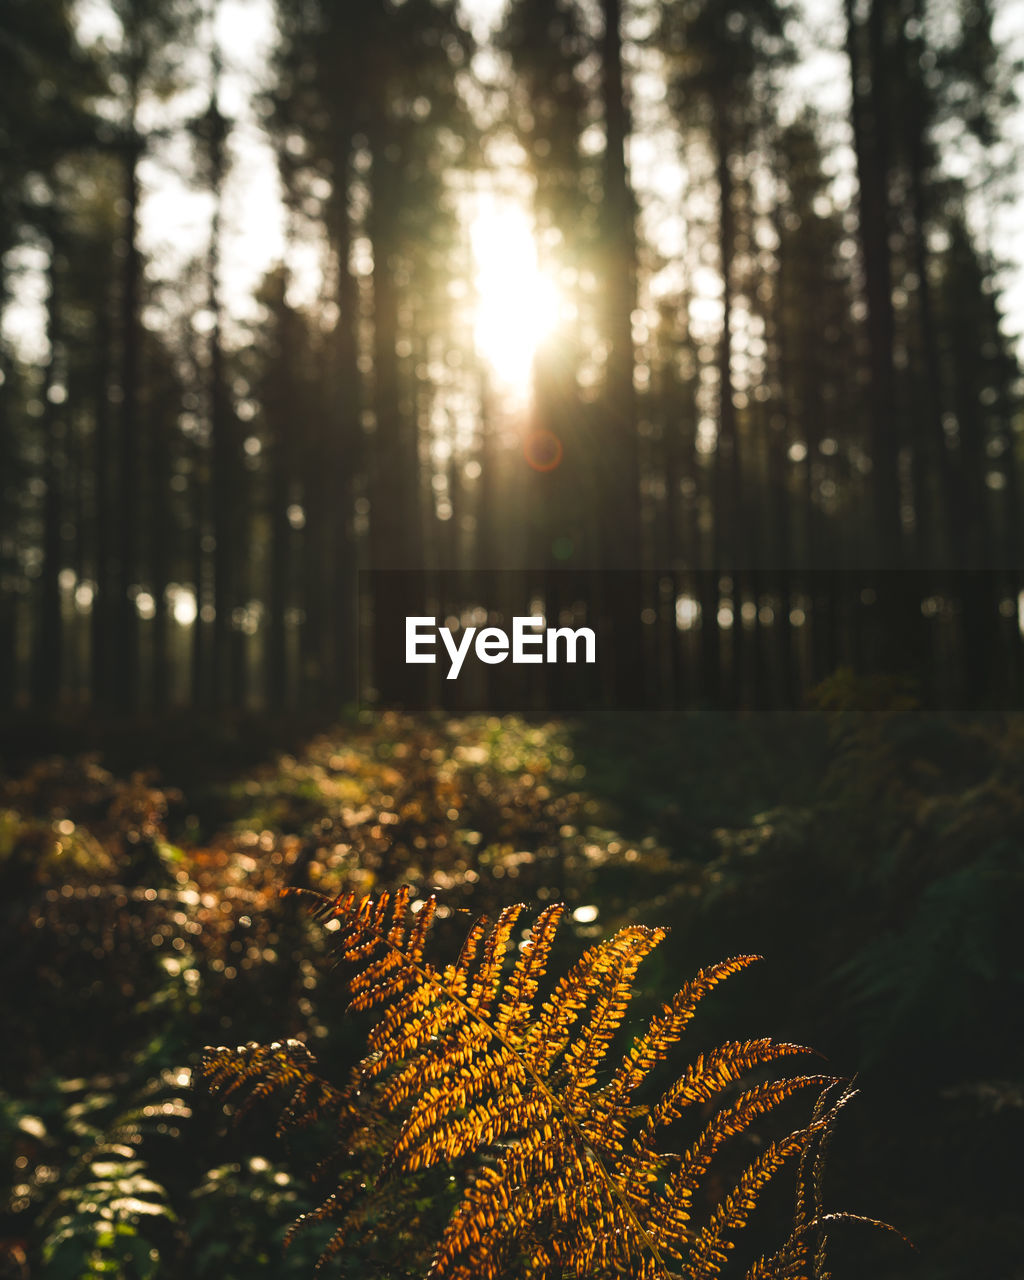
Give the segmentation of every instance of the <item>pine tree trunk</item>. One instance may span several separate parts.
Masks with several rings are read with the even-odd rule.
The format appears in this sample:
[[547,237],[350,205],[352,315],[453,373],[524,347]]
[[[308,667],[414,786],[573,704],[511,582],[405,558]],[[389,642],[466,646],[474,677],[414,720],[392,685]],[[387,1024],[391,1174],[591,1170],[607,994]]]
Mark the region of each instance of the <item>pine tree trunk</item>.
[[376,668],[375,684],[382,701],[403,704],[410,694],[409,672],[404,660],[404,616],[422,614],[422,547],[418,452],[414,424],[403,423],[399,386],[397,262],[394,219],[400,196],[400,171],[389,153],[393,145],[385,122],[374,141],[370,183],[371,190],[370,235],[373,248],[374,362],[374,405],[375,419],[370,536],[371,567],[376,571],[405,570],[404,608],[398,592],[389,591],[373,603],[373,657]]
[[[16,654],[16,595],[13,590],[0,587],[0,715],[14,707],[17,691]],[[15,454],[11,418],[12,364],[7,346],[2,337],[2,322],[9,299],[6,276],[0,252],[0,461],[13,469]],[[14,514],[14,502],[4,501],[0,510],[0,567],[5,573],[11,570],[16,559],[17,524]],[[5,498],[13,497],[13,485],[8,477],[0,483],[0,494]]]
[[339,157],[336,178],[342,189],[335,193],[336,209],[334,231],[338,276],[337,291],[338,317],[334,345],[337,386],[337,420],[334,427],[336,464],[333,470],[332,509],[334,513],[334,581],[329,588],[334,610],[334,640],[331,661],[333,694],[340,702],[353,702],[358,695],[356,662],[357,648],[357,550],[353,522],[354,482],[363,464],[361,414],[361,379],[358,364],[359,295],[357,281],[350,264],[352,233],[349,206],[351,135],[346,135],[346,151]]
[[170,504],[170,457],[169,438],[173,423],[167,411],[169,405],[173,405],[175,388],[168,377],[168,401],[153,406],[152,441],[150,521],[151,569],[154,612],[151,625],[152,641],[152,697],[154,709],[163,712],[170,703],[172,672],[170,657],[170,616],[167,597],[169,578],[171,521]]
[[93,387],[94,447],[93,455],[95,556],[93,569],[94,589],[90,619],[91,627],[90,659],[91,667],[91,692],[93,705],[108,707],[112,699],[111,652],[115,582],[111,569],[112,527],[110,384],[112,331],[107,298],[102,297],[97,308],[94,325],[95,374]]
[[197,437],[192,447],[192,521],[190,546],[192,575],[195,595],[195,616],[192,627],[191,644],[190,700],[194,711],[205,711],[209,704],[209,652],[207,622],[204,613],[207,602],[207,559],[204,547],[207,525],[206,515],[208,484],[208,470],[205,447]]
[[601,42],[601,95],[605,127],[602,218],[606,308],[604,330],[608,344],[603,405],[604,420],[601,497],[602,564],[617,570],[615,659],[617,696],[627,705],[643,693],[642,573],[643,559],[640,495],[639,448],[631,315],[636,304],[636,255],[635,204],[626,166],[626,142],[630,128],[623,73],[621,0],[602,0],[603,32]]
[[63,660],[63,645],[60,582],[62,496],[61,491],[62,463],[65,459],[63,425],[60,421],[58,407],[50,394],[58,378],[58,366],[62,355],[61,304],[57,244],[52,242],[50,252],[47,333],[50,351],[44,375],[42,425],[44,498],[43,506],[42,557],[39,582],[38,612],[32,654],[32,680],[33,702],[38,710],[54,710],[60,703]]
[[730,165],[731,151],[728,121],[729,104],[722,99],[713,106],[716,171],[719,199],[719,258],[722,283],[722,326],[718,348],[719,398],[719,429],[714,461],[714,568],[718,572],[728,569],[733,581],[733,624],[730,632],[732,679],[726,702],[732,706],[742,702],[744,674],[744,638],[740,615],[742,577],[746,547],[742,531],[742,473],[736,414],[732,386],[732,339],[731,330],[733,305],[732,272],[736,229],[733,208],[733,183]]
[[140,527],[139,517],[141,420],[139,415],[141,326],[139,317],[141,270],[141,257],[138,244],[140,194],[138,168],[142,145],[135,130],[137,86],[132,91],[131,127],[125,173],[125,248],[122,273],[121,318],[121,359],[120,472],[118,490],[118,564],[116,614],[116,643],[111,647],[116,684],[114,702],[123,713],[132,713],[138,706],[140,660],[138,615],[134,595],[138,587]]
[[[798,684],[791,617],[794,556],[793,526],[788,478],[788,441],[791,435],[793,415],[792,380],[794,376],[786,320],[786,306],[791,290],[781,208],[775,206],[773,220],[778,245],[770,315],[773,342],[777,363],[777,383],[780,396],[768,425],[768,483],[773,502],[772,519],[775,535],[769,540],[775,555],[774,579],[780,603],[773,627],[777,638],[779,673],[779,699],[784,708],[796,707],[798,699]],[[804,359],[810,358],[805,348]]]
[[865,283],[870,371],[870,395],[875,541],[874,567],[878,572],[878,608],[883,630],[881,659],[889,667],[902,670],[913,668],[916,605],[898,571],[903,564],[899,474],[900,441],[895,403],[894,334],[891,257],[889,245],[889,164],[888,132],[891,128],[886,81],[885,5],[882,0],[872,0],[864,31],[856,20],[853,0],[845,0],[846,38],[852,85],[852,120],[859,189],[859,224]]
[[293,373],[296,355],[293,331],[293,318],[286,303],[286,281],[282,273],[279,282],[280,290],[272,304],[276,318],[278,341],[274,355],[272,392],[266,399],[272,439],[269,463],[269,527],[270,553],[267,608],[268,612],[266,662],[266,700],[270,711],[280,714],[289,708],[287,614],[291,603],[290,582],[290,551],[293,532],[287,513],[294,464],[289,429],[291,407],[294,403]]
[[212,707],[220,710],[232,701],[232,656],[231,649],[232,615],[236,597],[232,580],[235,550],[233,537],[236,503],[233,482],[236,477],[233,423],[225,379],[222,328],[223,318],[220,291],[220,247],[222,191],[224,171],[223,140],[218,128],[214,103],[210,108],[214,126],[211,141],[211,163],[214,204],[207,263],[208,308],[213,318],[208,351],[208,394],[211,456],[211,510],[213,539],[213,618],[210,661],[212,681],[210,692]]

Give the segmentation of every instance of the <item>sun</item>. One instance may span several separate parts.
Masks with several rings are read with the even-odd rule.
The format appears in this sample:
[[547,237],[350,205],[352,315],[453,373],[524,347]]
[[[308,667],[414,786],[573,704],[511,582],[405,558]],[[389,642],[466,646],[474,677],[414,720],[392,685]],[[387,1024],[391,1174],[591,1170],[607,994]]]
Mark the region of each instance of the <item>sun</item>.
[[528,214],[520,207],[490,199],[482,200],[469,227],[475,268],[476,303],[474,321],[475,346],[506,390],[525,396],[530,386],[534,356],[539,346],[552,335],[563,315],[562,300],[554,283],[539,267],[536,243]]

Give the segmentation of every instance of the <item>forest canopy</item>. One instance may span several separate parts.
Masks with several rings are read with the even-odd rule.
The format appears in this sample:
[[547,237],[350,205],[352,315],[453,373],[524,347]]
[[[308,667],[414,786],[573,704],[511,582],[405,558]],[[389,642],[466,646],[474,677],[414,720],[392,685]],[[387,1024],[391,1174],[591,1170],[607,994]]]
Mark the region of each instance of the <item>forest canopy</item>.
[[[971,705],[1021,697],[1020,358],[1004,300],[1007,218],[1019,194],[1012,0],[849,0],[829,6],[773,0],[511,0],[503,6],[444,0],[91,0],[21,0],[2,17],[0,273],[0,705],[7,709],[279,709],[408,700],[392,610],[360,570],[410,570],[417,588],[404,612],[453,619],[530,612],[613,631],[617,675],[595,691],[596,701],[790,706],[836,665],[914,671],[931,699]],[[523,600],[503,600],[490,573],[521,572]],[[596,569],[622,572],[613,591],[589,576]]]

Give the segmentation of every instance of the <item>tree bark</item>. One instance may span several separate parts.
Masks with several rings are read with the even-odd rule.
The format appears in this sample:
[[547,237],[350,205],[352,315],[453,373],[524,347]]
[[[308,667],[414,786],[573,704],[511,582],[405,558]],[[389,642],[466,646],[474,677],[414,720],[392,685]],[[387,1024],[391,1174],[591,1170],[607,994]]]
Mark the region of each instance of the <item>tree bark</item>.
[[124,714],[132,713],[138,705],[140,660],[138,616],[135,595],[139,581],[140,553],[139,495],[140,491],[140,328],[139,305],[141,274],[141,256],[138,244],[140,194],[138,168],[143,145],[136,129],[138,85],[136,80],[131,89],[130,127],[125,166],[125,216],[121,308],[121,370],[120,459],[118,529],[117,619],[116,642],[112,649],[117,680],[114,702]]
[[62,342],[58,242],[51,241],[49,271],[49,297],[47,307],[47,334],[50,349],[42,387],[43,480],[45,485],[43,505],[42,559],[40,568],[38,610],[32,656],[32,679],[33,703],[39,710],[55,710],[60,701],[64,654],[60,582],[61,560],[62,462],[66,460],[64,453],[64,435],[57,405],[50,395],[57,381]]
[[374,153],[369,177],[371,201],[369,228],[373,252],[372,288],[373,292],[374,431],[370,539],[371,567],[376,571],[405,571],[403,591],[385,590],[373,603],[373,654],[376,690],[383,701],[404,704],[410,695],[410,672],[404,661],[404,617],[423,613],[423,559],[418,448],[414,422],[403,421],[399,382],[400,374],[397,346],[399,322],[396,274],[399,268],[395,215],[400,202],[401,176],[394,140],[386,118],[387,105],[381,103],[377,117],[379,126],[371,142]]
[[643,696],[642,570],[643,564],[638,426],[634,374],[635,355],[632,336],[632,313],[636,304],[636,256],[635,203],[629,180],[625,151],[630,125],[623,73],[621,0],[602,0],[603,29],[601,41],[601,95],[605,127],[602,221],[606,308],[604,326],[608,350],[605,369],[603,455],[600,461],[604,483],[599,486],[604,565],[618,570],[615,594],[615,655],[617,696],[627,704]]
[[882,624],[881,659],[889,668],[912,670],[919,609],[900,572],[904,562],[900,502],[899,466],[900,440],[895,400],[896,384],[893,352],[895,329],[892,293],[889,193],[890,171],[888,133],[892,126],[886,83],[885,3],[881,0],[872,0],[864,30],[856,20],[853,0],[844,0],[847,50],[852,81],[852,121],[859,188],[859,227],[865,282],[870,376],[869,393],[873,471],[874,526],[874,566],[878,581],[878,607]]

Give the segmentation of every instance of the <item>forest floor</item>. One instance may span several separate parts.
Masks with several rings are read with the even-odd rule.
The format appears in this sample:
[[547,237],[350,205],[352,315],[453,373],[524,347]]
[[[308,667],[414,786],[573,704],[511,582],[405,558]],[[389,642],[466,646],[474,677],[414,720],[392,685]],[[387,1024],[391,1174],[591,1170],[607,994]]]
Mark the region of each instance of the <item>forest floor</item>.
[[915,1256],[888,1239],[855,1237],[840,1244],[833,1274],[946,1278],[1017,1273],[1022,1220],[1009,1172],[1024,1133],[1021,1010],[1023,980],[1013,907],[1024,880],[1024,723],[1020,719],[958,720],[922,712],[899,687],[837,676],[819,691],[816,708],[800,715],[641,717],[530,724],[518,718],[357,716],[325,733],[300,725],[166,723],[148,732],[91,726],[20,732],[0,743],[0,893],[4,1061],[0,1078],[0,1155],[12,1185],[0,1218],[0,1275],[245,1276],[309,1275],[313,1243],[279,1254],[284,1228],[309,1202],[269,1133],[243,1138],[212,1120],[196,1125],[190,1076],[204,1045],[299,1036],[326,1061],[351,1061],[354,1040],[317,930],[278,896],[285,885],[374,892],[406,882],[417,896],[439,895],[442,936],[512,901],[568,903],[560,960],[630,920],[672,925],[671,937],[649,962],[640,1004],[663,998],[704,964],[745,951],[766,959],[709,1004],[681,1061],[724,1035],[771,1035],[817,1046],[837,1072],[860,1077],[855,1119],[839,1127],[830,1166],[830,1201],[896,1223],[919,1247]]

